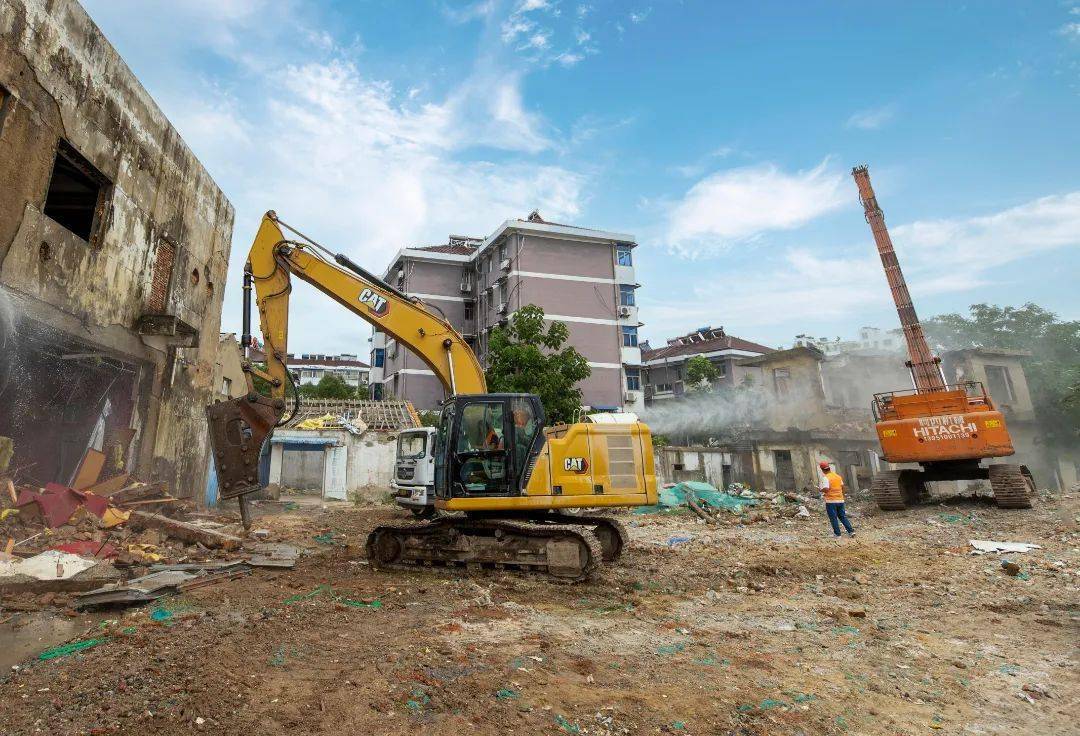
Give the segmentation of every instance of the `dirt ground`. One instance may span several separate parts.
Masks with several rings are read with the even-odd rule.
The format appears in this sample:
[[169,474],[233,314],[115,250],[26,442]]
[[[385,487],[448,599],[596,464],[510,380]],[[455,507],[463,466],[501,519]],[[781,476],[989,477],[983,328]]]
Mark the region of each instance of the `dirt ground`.
[[[708,526],[689,515],[618,514],[630,527],[632,542],[624,557],[590,583],[561,584],[512,572],[375,572],[363,561],[363,540],[373,524],[405,516],[391,506],[339,507],[263,505],[256,525],[308,551],[295,570],[264,570],[153,605],[79,615],[77,640],[102,640],[81,652],[46,661],[31,657],[0,676],[0,730],[7,734],[283,733],[568,734],[1074,734],[1080,696],[1080,557],[1076,497],[1042,498],[1033,511],[1007,512],[968,500],[885,514],[864,502],[851,504],[857,538],[834,541],[820,506],[810,517]],[[1020,565],[1019,576],[1006,574],[999,554],[973,555],[968,539],[1026,541],[1043,548],[1004,556]]]

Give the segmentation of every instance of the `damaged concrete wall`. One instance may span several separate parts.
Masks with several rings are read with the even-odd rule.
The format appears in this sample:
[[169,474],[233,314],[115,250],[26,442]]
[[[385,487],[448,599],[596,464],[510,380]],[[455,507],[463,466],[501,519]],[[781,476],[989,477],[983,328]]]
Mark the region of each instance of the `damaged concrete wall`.
[[[114,49],[78,3],[71,0],[0,0],[0,182],[0,285],[15,297],[21,317],[76,336],[108,355],[138,366],[140,379],[134,415],[136,470],[143,476],[168,481],[176,496],[201,496],[206,480],[207,433],[202,408],[217,390],[213,384],[221,310],[234,214],[230,203]],[[85,240],[44,213],[58,149],[68,145],[104,177],[92,235]],[[136,324],[147,313],[169,314],[198,332],[195,347],[181,347],[165,336],[140,334]]]

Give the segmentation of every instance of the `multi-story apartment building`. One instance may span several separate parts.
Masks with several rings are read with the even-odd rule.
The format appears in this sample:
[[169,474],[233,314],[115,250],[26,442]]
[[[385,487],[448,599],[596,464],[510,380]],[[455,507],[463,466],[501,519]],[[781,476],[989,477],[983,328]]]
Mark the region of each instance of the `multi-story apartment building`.
[[680,396],[686,391],[684,382],[687,361],[696,356],[704,356],[717,368],[718,376],[716,384],[720,386],[733,386],[738,384],[743,370],[736,359],[761,355],[772,352],[772,348],[726,334],[723,328],[702,327],[685,335],[667,340],[667,346],[653,349],[646,342],[642,347],[642,359],[645,400],[650,403]]
[[[440,311],[466,337],[484,366],[487,361],[488,342],[492,329],[507,322],[518,309],[531,304],[542,307],[550,320],[564,322],[570,330],[569,343],[588,360],[593,374],[580,384],[585,405],[594,410],[636,410],[643,405],[636,282],[633,263],[634,236],[549,222],[534,211],[527,219],[505,220],[488,238],[450,237],[446,245],[402,249],[398,252],[384,275],[388,282]],[[377,330],[372,339],[371,378],[372,396],[405,398],[421,409],[435,409],[444,397],[441,384],[421,360]]]
[[298,356],[290,354],[287,358],[287,366],[301,385],[317,385],[324,375],[333,374],[342,379],[344,383],[354,388],[368,384],[369,368],[368,364],[358,359],[356,354],[327,355],[321,354],[302,354]]

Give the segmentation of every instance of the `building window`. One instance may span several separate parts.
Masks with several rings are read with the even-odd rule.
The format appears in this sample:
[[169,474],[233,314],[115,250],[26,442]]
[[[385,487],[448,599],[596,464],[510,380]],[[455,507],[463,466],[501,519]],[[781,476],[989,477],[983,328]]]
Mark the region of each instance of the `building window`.
[[231,396],[232,379],[223,376],[222,381],[222,386],[221,393],[226,396]]
[[672,384],[668,383],[661,383],[657,385],[657,392],[672,392]]
[[727,375],[727,361],[721,361],[715,364],[714,364],[717,370],[717,374],[719,378],[725,378]]
[[507,246],[505,240],[499,244],[498,253],[498,257],[500,264],[507,259]]
[[463,316],[464,320],[469,321],[473,320],[475,317],[475,305],[471,302],[466,302],[464,305],[464,311]]
[[499,291],[499,304],[506,304],[508,300],[508,291],[507,282],[505,279],[500,282],[498,287]]
[[99,210],[110,184],[107,178],[65,141],[61,140],[58,146],[43,210],[44,214],[83,240],[90,243],[100,224]]
[[1015,392],[1010,372],[1007,367],[987,364],[985,368],[987,379],[987,388],[992,399],[999,402],[1011,403],[1015,401]]
[[625,347],[637,347],[638,343],[638,332],[636,326],[622,326],[622,345]]
[[785,396],[789,393],[790,371],[786,368],[775,368],[773,372],[774,385],[775,391],[778,396]]
[[623,284],[619,284],[619,303],[623,306],[635,306],[635,288],[633,285]]
[[383,367],[385,359],[385,348],[375,348],[373,352],[373,367]]
[[629,391],[637,391],[641,390],[640,369],[636,368],[625,368],[626,378],[626,389]]
[[621,266],[633,266],[631,248],[631,246],[620,244],[616,246],[616,251],[617,263]]
[[371,385],[371,395],[372,399],[377,400],[381,400],[383,397],[383,385],[380,383],[376,383]]

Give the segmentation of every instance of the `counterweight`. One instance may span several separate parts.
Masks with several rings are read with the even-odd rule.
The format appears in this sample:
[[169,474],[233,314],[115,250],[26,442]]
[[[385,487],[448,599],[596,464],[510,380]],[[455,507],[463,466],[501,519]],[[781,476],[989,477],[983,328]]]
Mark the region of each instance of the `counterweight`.
[[866,220],[870,225],[893,297],[907,344],[910,358],[907,364],[910,368],[915,386],[919,393],[927,393],[945,391],[945,385],[940,368],[940,359],[933,355],[928,345],[915,309],[884,220],[883,212],[878,204],[869,178],[868,167],[864,165],[853,168],[852,173],[858,188],[860,200],[864,207]]

